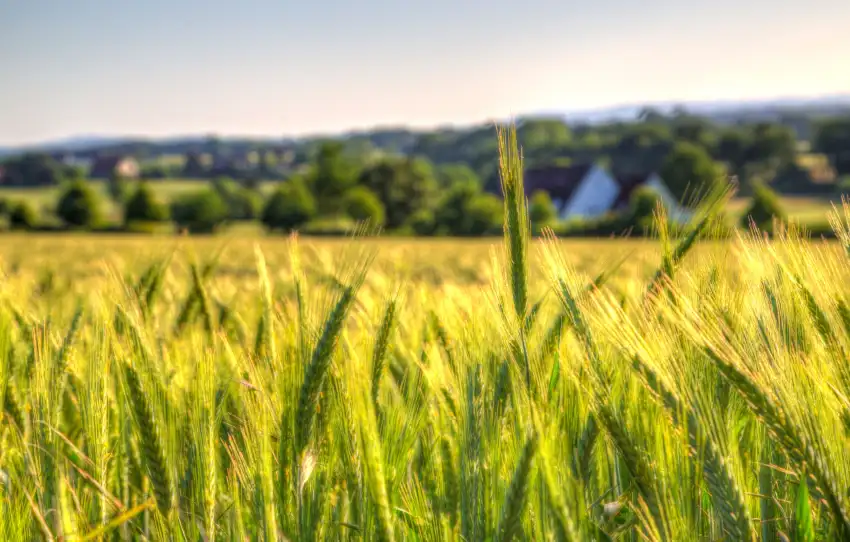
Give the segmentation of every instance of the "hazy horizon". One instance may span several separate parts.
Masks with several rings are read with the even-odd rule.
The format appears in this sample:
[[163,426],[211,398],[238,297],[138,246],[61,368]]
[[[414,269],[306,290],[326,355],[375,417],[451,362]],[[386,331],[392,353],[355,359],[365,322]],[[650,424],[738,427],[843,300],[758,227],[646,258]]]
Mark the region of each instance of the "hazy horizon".
[[845,68],[850,36],[843,27],[850,18],[850,4],[840,0],[813,0],[812,4],[779,6],[767,1],[699,0],[686,5],[667,0],[650,0],[637,9],[627,0],[606,0],[584,5],[533,0],[517,8],[505,0],[491,2],[438,0],[402,5],[386,0],[367,0],[353,5],[337,0],[317,0],[302,4],[252,0],[237,4],[220,0],[149,1],[130,5],[98,0],[32,0],[0,5],[0,64],[4,77],[0,92],[0,146],[24,145],[78,135],[163,137],[204,133],[278,137],[341,132],[383,126],[426,127],[469,124],[528,113],[588,110],[653,102],[731,101],[834,95],[850,92],[850,73]]

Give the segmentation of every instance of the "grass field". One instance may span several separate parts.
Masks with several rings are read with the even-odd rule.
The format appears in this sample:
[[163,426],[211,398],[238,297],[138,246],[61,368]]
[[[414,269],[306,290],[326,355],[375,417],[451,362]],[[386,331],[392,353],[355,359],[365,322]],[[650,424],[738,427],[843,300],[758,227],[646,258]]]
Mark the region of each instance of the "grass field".
[[[783,196],[780,201],[783,208],[790,218],[794,219],[802,223],[819,223],[825,221],[828,213],[833,210],[834,206],[841,206],[840,198],[829,198],[797,196]],[[740,218],[746,210],[750,202],[748,198],[736,198],[731,201],[728,207],[729,215]]]
[[850,539],[850,369],[850,298],[848,294],[850,231],[842,226],[838,242],[806,242],[787,237],[694,243],[705,221],[669,243],[642,241],[528,241],[520,189],[509,146],[505,166],[507,232],[504,243],[494,241],[214,237],[0,236],[0,406],[0,540],[76,540],[593,541],[842,540]]

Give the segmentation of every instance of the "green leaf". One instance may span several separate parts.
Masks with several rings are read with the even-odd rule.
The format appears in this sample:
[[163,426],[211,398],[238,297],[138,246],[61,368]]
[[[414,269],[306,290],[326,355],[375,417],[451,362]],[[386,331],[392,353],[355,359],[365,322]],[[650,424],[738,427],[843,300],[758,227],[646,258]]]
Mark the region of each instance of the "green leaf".
[[812,516],[810,505],[809,492],[805,474],[803,474],[799,485],[796,494],[793,518],[794,538],[794,542],[813,542],[815,538]]

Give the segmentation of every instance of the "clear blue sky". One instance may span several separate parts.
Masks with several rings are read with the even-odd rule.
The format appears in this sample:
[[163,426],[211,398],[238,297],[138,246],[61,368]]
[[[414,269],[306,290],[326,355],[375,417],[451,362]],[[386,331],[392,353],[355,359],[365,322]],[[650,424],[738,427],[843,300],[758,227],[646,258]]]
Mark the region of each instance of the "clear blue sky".
[[850,91],[850,1],[846,0],[548,0],[83,0],[0,0],[0,145],[25,143],[78,134],[172,135],[206,133],[279,136],[401,124],[417,126],[476,122],[539,110],[573,110],[627,103],[667,100],[743,99],[826,94]]

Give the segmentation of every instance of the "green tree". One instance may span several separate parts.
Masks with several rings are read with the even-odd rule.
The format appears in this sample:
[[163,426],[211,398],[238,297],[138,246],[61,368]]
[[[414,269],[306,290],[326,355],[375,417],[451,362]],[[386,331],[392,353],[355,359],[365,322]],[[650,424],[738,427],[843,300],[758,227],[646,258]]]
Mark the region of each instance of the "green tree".
[[20,201],[12,207],[9,216],[9,224],[12,229],[19,230],[30,230],[35,228],[38,223],[38,214],[32,205],[26,201]]
[[49,155],[42,153],[27,153],[7,160],[3,163],[4,175],[4,184],[18,186],[51,186],[60,184],[64,179],[62,166]]
[[545,227],[552,225],[558,216],[557,210],[547,191],[537,191],[533,193],[529,203],[529,218],[533,228],[537,231]]
[[779,124],[762,122],[753,126],[750,138],[750,145],[747,153],[748,161],[764,163],[774,170],[792,161],[796,152],[796,141],[793,130]]
[[169,220],[169,210],[167,206],[160,201],[148,183],[141,182],[134,193],[126,203],[124,211],[124,217],[125,225],[134,222],[161,222]]
[[63,221],[66,226],[76,228],[91,228],[97,226],[102,218],[101,200],[90,184],[84,181],[77,181],[68,185],[59,200],[55,214]]
[[839,175],[850,175],[850,116],[839,118],[829,120],[822,123],[817,127],[814,143],[814,149],[828,156],[834,168]]
[[468,204],[466,211],[469,217],[469,226],[468,235],[481,235],[498,233],[503,221],[503,204],[501,199],[491,194],[482,193],[473,198]]
[[453,186],[458,183],[469,182],[473,182],[480,185],[482,182],[479,176],[467,164],[445,164],[436,168],[436,178],[440,187],[444,188]]
[[740,220],[743,227],[749,227],[752,222],[763,232],[773,233],[774,228],[774,219],[780,222],[786,221],[787,217],[781,206],[779,198],[776,193],[763,183],[758,182],[753,184],[753,196],[751,204]]
[[420,236],[428,236],[433,235],[436,231],[436,224],[434,212],[430,209],[420,209],[410,216],[405,226],[413,233]]
[[346,193],[344,208],[347,215],[356,221],[367,222],[371,225],[380,227],[385,223],[385,211],[383,205],[376,195],[367,188],[363,187],[354,187]]
[[293,179],[282,184],[269,199],[266,204],[261,216],[262,223],[270,230],[277,230],[290,231],[302,226],[314,218],[317,213],[316,200],[301,180]]
[[751,146],[751,140],[749,132],[738,128],[731,128],[724,131],[720,136],[716,145],[715,154],[716,158],[728,164],[733,172],[737,174],[741,173],[748,159],[748,153]]
[[521,121],[517,127],[517,137],[523,148],[527,147],[534,148],[548,146],[561,146],[570,142],[572,138],[572,134],[568,125],[564,120],[552,118],[529,118]]
[[259,218],[262,212],[263,204],[262,196],[256,191],[241,185],[228,177],[219,177],[213,181],[213,189],[220,195],[227,205],[228,209],[229,217],[234,220],[254,220]]
[[108,178],[108,191],[111,199],[117,204],[124,204],[130,192],[130,184],[128,180],[122,177],[115,172]]
[[673,135],[675,139],[680,142],[688,142],[706,149],[713,145],[714,133],[712,124],[710,120],[700,117],[692,115],[686,113],[675,118],[673,122]]
[[313,193],[316,198],[319,212],[323,214],[332,214],[341,211],[344,193],[356,182],[357,173],[354,166],[345,155],[343,144],[335,141],[329,141],[321,144],[314,160],[310,181]]
[[85,180],[86,176],[86,170],[82,166],[74,165],[68,165],[61,168],[61,173],[63,180],[68,182],[72,182],[80,180]]
[[435,221],[438,231],[444,234],[467,235],[471,228],[471,218],[467,212],[471,203],[481,192],[479,187],[471,183],[461,183],[450,188],[445,195],[435,211]]
[[653,227],[655,212],[660,201],[659,193],[650,187],[643,186],[635,189],[630,198],[630,220],[633,226],[643,230],[649,230]]
[[193,233],[210,233],[215,231],[228,221],[228,209],[226,203],[216,191],[210,189],[187,195],[174,201],[171,206],[171,214],[174,221],[181,227]]
[[675,197],[682,201],[687,194],[704,194],[711,190],[719,183],[724,182],[722,170],[719,166],[703,148],[691,143],[684,142],[676,144],[665,160],[660,170],[660,174],[666,184]]
[[206,176],[206,168],[199,153],[192,152],[186,155],[182,171],[182,176],[189,178],[194,178]]
[[435,224],[439,233],[458,235],[479,235],[490,232],[502,222],[502,209],[501,200],[490,194],[483,194],[479,186],[470,182],[455,185],[449,189],[435,213]]
[[372,191],[383,204],[386,214],[386,227],[394,230],[404,225],[413,214],[420,210],[431,208],[436,198],[437,186],[432,165],[427,160],[410,158],[394,159],[384,160],[364,170],[359,179],[358,183]]

